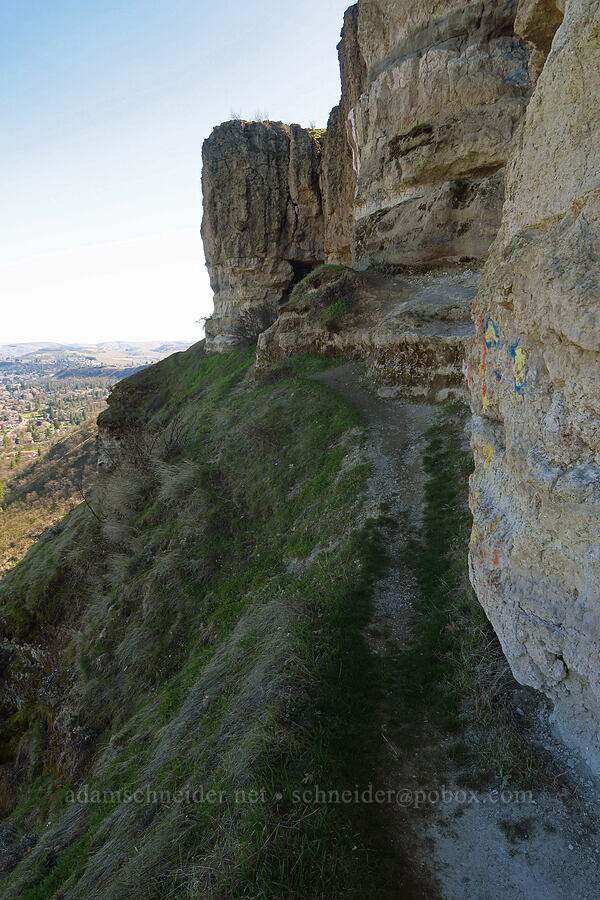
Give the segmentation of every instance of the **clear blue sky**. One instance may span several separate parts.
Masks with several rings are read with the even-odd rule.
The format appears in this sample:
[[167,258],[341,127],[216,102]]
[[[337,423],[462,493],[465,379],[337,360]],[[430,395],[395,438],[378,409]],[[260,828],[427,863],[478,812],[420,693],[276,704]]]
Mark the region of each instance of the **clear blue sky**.
[[272,119],[323,126],[340,93],[336,48],[347,0],[241,0],[222,3],[187,0],[0,0],[0,343],[29,340],[81,341],[170,339],[197,340],[202,334],[195,320],[211,311],[211,300],[199,232],[201,217],[201,144],[214,125],[230,118],[233,111],[251,119],[256,111],[267,112]]

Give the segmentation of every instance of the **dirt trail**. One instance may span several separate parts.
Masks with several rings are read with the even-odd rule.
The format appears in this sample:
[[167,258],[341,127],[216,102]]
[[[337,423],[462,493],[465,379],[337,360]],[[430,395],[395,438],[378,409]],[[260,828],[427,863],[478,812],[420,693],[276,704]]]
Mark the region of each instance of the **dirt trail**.
[[[381,709],[381,752],[378,770],[373,772],[374,788],[397,791],[395,802],[385,806],[384,815],[390,850],[405,859],[409,871],[407,881],[391,894],[401,899],[410,896],[456,900],[587,900],[600,897],[600,826],[598,785],[586,769],[552,736],[544,703],[531,702],[524,691],[519,714],[525,718],[536,738],[568,774],[569,791],[558,797],[541,788],[525,796],[509,790],[504,796],[496,790],[472,790],[456,781],[457,770],[448,753],[446,735],[430,732],[427,745],[408,752],[395,746],[387,733],[389,709]],[[370,516],[389,515],[402,524],[389,540],[390,567],[375,589],[372,620],[364,635],[373,654],[402,654],[409,645],[418,589],[412,570],[405,564],[407,541],[420,527],[423,509],[425,476],[422,461],[427,442],[425,434],[440,417],[439,407],[381,398],[358,364],[348,363],[317,376],[358,408],[367,423],[367,453],[374,470],[369,486]]]

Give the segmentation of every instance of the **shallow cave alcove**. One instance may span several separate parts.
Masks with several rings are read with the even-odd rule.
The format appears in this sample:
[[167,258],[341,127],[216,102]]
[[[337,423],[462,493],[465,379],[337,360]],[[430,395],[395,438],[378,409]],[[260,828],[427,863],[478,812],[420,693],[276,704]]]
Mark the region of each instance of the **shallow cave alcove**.
[[287,260],[291,265],[293,272],[292,278],[287,289],[284,293],[280,301],[280,307],[287,303],[295,286],[314,270],[319,267],[322,263],[305,261],[291,260]]

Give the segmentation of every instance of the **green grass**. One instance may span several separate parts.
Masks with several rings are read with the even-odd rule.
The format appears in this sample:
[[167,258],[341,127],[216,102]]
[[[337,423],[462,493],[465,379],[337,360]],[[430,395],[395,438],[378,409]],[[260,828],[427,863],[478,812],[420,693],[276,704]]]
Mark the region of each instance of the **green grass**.
[[353,311],[353,303],[344,298],[340,298],[327,307],[322,314],[322,322],[326,329],[330,331],[338,331],[341,317],[347,315]]
[[90,842],[89,837],[85,836],[66,849],[53,864],[50,872],[44,876],[42,871],[42,880],[37,884],[25,889],[22,895],[22,900],[48,900],[54,896],[58,890],[75,871],[85,858]]
[[[0,605],[26,613],[27,635],[34,642],[50,624],[78,637],[64,648],[63,672],[76,660],[85,725],[97,736],[80,764],[88,769],[77,778],[97,790],[133,789],[148,782],[179,789],[189,784],[272,792],[267,803],[256,806],[228,804],[191,809],[183,828],[170,808],[160,808],[150,829],[144,825],[144,807],[132,809],[127,827],[117,818],[118,804],[93,809],[88,830],[53,859],[33,852],[2,885],[6,896],[50,897],[87,873],[114,828],[131,865],[104,860],[107,884],[125,896],[158,896],[140,875],[146,852],[173,896],[200,896],[213,888],[223,897],[319,897],[325,878],[333,896],[364,896],[361,886],[374,869],[366,839],[353,851],[362,825],[351,811],[291,802],[310,769],[326,784],[342,788],[362,778],[373,738],[377,680],[360,632],[368,617],[371,581],[384,562],[377,525],[358,526],[369,466],[363,464],[341,473],[344,457],[355,447],[358,412],[312,376],[328,363],[305,356],[287,360],[260,385],[247,378],[253,351],[209,357],[198,347],[164,361],[117,385],[101,424],[127,447],[125,459],[96,487],[91,498],[101,522],[82,507],[73,513],[60,534],[41,542],[0,586]],[[36,788],[22,784],[16,817],[28,829],[42,828],[49,808],[56,823],[65,810],[66,773],[52,771],[42,743],[36,762],[45,775]],[[210,875],[196,890],[190,873],[202,858]],[[174,750],[164,751],[164,742],[178,721],[185,723]],[[153,845],[156,833],[162,834],[159,851]],[[253,682],[264,686],[247,697]]]
[[413,749],[437,731],[455,736],[449,753],[462,772],[461,778],[470,788],[489,787],[499,771],[512,773],[513,782],[528,788],[534,780],[549,777],[543,761],[535,755],[515,719],[511,694],[516,685],[491,627],[469,584],[466,552],[472,520],[466,503],[469,475],[473,466],[471,453],[460,446],[466,413],[459,403],[447,404],[440,424],[429,431],[424,465],[427,476],[422,532],[408,547],[406,560],[417,576],[420,592],[412,644],[403,655],[392,655],[381,661],[384,689],[393,710],[393,736],[398,745]]
[[433,126],[428,122],[421,122],[412,127],[409,131],[396,136],[390,141],[389,147],[392,158],[397,159],[404,157],[416,149],[432,142]]
[[295,286],[286,305],[285,309],[300,312],[305,312],[312,309],[315,303],[315,292],[327,287],[342,278],[348,267],[338,264],[324,264],[312,271],[299,282]]
[[[372,657],[362,637],[370,618],[372,585],[386,568],[385,538],[394,524],[387,516],[364,524],[362,509],[370,468],[365,462],[346,470],[347,455],[355,455],[361,421],[356,410],[313,376],[328,364],[311,356],[287,359],[259,384],[251,378],[252,350],[207,357],[201,345],[147,369],[117,386],[101,423],[127,449],[90,496],[101,522],[79,507],[0,584],[0,609],[8,624],[35,644],[50,628],[66,639],[53,661],[59,684],[77,678],[79,725],[91,729],[92,743],[78,757],[76,773],[56,766],[47,739],[56,720],[43,705],[3,710],[0,743],[4,761],[18,766],[16,750],[26,748],[32,771],[23,771],[15,820],[21,830],[47,835],[50,844],[69,810],[66,791],[83,783],[96,791],[144,788],[223,790],[224,802],[176,807],[105,803],[90,807],[87,829],[56,855],[35,846],[14,872],[0,881],[3,897],[66,897],[76,881],[91,885],[100,866],[111,896],[194,898],[361,898],[396,896],[409,868],[397,852],[391,853],[381,808],[370,804],[323,804],[305,790],[343,791],[366,787],[378,769],[381,704],[390,708],[388,732],[408,753],[433,731],[449,737],[450,756],[471,788],[502,772],[516,785],[538,770],[510,717],[510,678],[498,646],[468,584],[465,558],[470,522],[466,499],[471,460],[460,444],[465,412],[449,404],[439,425],[428,434],[423,530],[406,554],[422,589],[412,645],[402,656]],[[232,800],[239,789],[265,797],[259,804]]]
[[[246,862],[247,876],[253,882],[270,886],[265,896],[279,896],[292,890],[297,897],[312,895],[317,886],[327,884],[328,893],[315,896],[377,896],[383,872],[377,866],[378,836],[356,807],[325,806],[314,797],[302,797],[313,785],[340,792],[366,783],[372,775],[372,763],[377,740],[376,706],[379,689],[373,662],[361,634],[369,618],[372,585],[387,563],[377,523],[371,522],[353,536],[340,561],[343,569],[355,577],[340,578],[340,569],[315,562],[299,590],[305,590],[317,575],[320,589],[313,597],[308,617],[294,629],[294,644],[313,689],[294,699],[285,712],[286,721],[306,722],[306,731],[296,734],[292,744],[277,748],[273,740],[268,740],[264,767],[255,784],[257,788],[269,784],[269,793],[279,798],[273,814],[267,820],[255,818]],[[277,841],[265,843],[265,837],[278,819],[286,824]]]

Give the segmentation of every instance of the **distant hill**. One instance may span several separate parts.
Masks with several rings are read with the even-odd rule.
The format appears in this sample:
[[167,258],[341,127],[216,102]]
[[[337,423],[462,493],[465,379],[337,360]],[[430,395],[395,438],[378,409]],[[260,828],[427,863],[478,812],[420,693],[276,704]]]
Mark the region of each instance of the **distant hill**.
[[114,341],[95,344],[64,344],[52,342],[39,342],[0,344],[0,360],[27,363],[50,363],[70,365],[90,364],[132,368],[158,361],[171,354],[187,349],[193,342],[166,342],[162,341],[136,342]]

